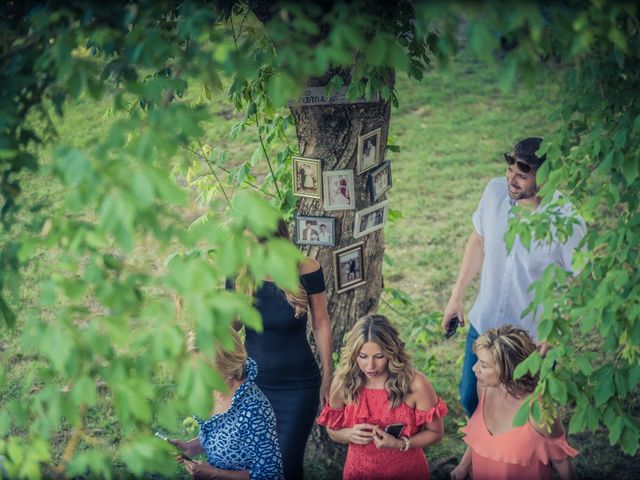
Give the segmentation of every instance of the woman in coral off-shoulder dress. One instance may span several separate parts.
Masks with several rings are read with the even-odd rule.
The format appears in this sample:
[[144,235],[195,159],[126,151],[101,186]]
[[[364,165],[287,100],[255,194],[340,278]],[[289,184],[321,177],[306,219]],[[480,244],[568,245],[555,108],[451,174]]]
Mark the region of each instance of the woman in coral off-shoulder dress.
[[451,473],[451,479],[460,480],[471,477],[475,480],[525,480],[552,479],[552,464],[562,480],[575,479],[571,458],[579,453],[568,445],[562,423],[557,419],[548,426],[540,425],[532,418],[522,426],[513,427],[513,419],[527,397],[536,389],[537,377],[528,374],[514,380],[515,367],[537,349],[536,345],[526,331],[509,325],[489,330],[475,341],[473,348],[478,358],[473,370],[477,378],[479,404],[468,423],[462,430],[467,435],[463,438],[468,447],[460,463]]
[[[406,351],[395,327],[384,316],[372,314],[358,320],[348,335],[346,344],[341,353],[341,361],[332,384],[329,404],[325,405],[317,422],[326,427],[329,435],[336,442],[349,444],[343,475],[344,480],[407,479],[429,479],[429,469],[423,448],[436,443],[442,438],[444,432],[443,419],[447,412],[447,406],[436,394],[430,383],[424,375],[411,367],[410,356]],[[396,430],[396,435],[384,431],[387,427],[391,431]]]

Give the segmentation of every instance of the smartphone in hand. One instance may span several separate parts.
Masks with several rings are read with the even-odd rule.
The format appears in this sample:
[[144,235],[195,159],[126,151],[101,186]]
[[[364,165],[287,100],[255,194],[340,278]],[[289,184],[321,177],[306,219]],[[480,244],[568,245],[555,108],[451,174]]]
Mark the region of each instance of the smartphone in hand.
[[167,435],[159,431],[154,431],[154,435],[162,440],[167,441],[169,441],[169,439]]
[[457,316],[452,318],[449,324],[449,326],[444,335],[445,339],[449,339],[450,337],[454,335],[459,325],[459,320]]
[[399,438],[401,434],[404,427],[404,424],[400,423],[396,423],[398,424],[391,424],[386,426],[384,430],[387,433],[395,437],[395,438]]
[[[174,443],[170,441],[169,437],[165,434],[159,431],[154,431],[154,435],[162,440],[169,442],[172,445],[179,450],[178,448]],[[193,461],[192,459],[181,451],[180,450],[179,456],[183,458],[188,461]]]

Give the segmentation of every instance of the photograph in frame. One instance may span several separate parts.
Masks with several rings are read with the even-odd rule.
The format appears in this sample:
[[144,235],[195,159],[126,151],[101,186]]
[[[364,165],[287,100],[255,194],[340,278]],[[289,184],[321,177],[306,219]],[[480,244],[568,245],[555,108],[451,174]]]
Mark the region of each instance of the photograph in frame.
[[333,252],[335,283],[336,293],[340,293],[357,287],[366,283],[364,272],[364,243],[360,242]]
[[381,137],[381,129],[379,128],[364,135],[358,136],[357,167],[358,175],[377,166],[381,159],[381,147],[380,143]]
[[387,219],[388,201],[384,201],[362,210],[356,211],[355,217],[353,234],[354,238],[359,238],[372,232],[381,229],[385,226]]
[[321,176],[321,161],[317,159],[312,159],[293,156],[292,161],[293,191],[293,195],[297,196],[322,199]]
[[335,227],[335,218],[322,216],[295,216],[295,244],[301,245],[335,246],[335,240],[336,236]]
[[390,161],[385,161],[377,168],[369,173],[368,182],[371,200],[373,204],[390,189],[392,185],[391,166]]
[[349,168],[344,170],[326,170],[323,172],[324,206],[325,211],[346,210],[355,209],[355,199],[354,172]]

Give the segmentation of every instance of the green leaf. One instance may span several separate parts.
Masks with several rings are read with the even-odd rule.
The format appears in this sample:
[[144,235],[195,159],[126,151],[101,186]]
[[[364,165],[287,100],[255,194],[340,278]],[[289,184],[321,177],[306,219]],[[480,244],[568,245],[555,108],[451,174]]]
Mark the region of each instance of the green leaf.
[[574,363],[580,370],[584,375],[589,376],[593,373],[593,368],[589,360],[583,355],[580,355],[574,358]]
[[74,403],[74,405],[79,406],[84,404],[90,407],[94,406],[96,402],[96,393],[95,382],[87,376],[82,376],[76,381],[71,393]]
[[527,397],[518,411],[514,417],[513,426],[516,427],[524,425],[528,422],[529,416],[529,401],[530,397]]
[[627,154],[624,159],[622,167],[622,172],[627,183],[627,185],[631,185],[635,180],[638,176],[638,170],[640,162],[637,155]]
[[[0,412],[0,438],[4,438],[8,432],[11,424],[11,420],[8,411],[3,408]],[[2,447],[0,442],[0,451],[3,451]]]
[[514,378],[517,379],[521,377],[529,372],[535,375],[539,370],[541,365],[542,359],[538,351],[534,351],[523,361],[519,363],[514,371]]
[[612,27],[608,33],[608,38],[619,48],[623,51],[626,52],[628,48],[627,41],[626,37],[621,31],[614,27]]
[[278,220],[281,218],[280,212],[266,201],[252,193],[244,190],[238,190],[235,194],[232,200],[233,214],[240,224],[245,226],[258,236],[265,237],[275,232]]
[[598,407],[602,405],[610,399],[614,395],[615,391],[615,387],[613,377],[613,375],[600,375],[598,378],[598,383],[596,387],[595,394],[596,406]]
[[619,396],[622,398],[626,397],[628,393],[627,387],[627,383],[628,379],[625,374],[626,374],[626,369],[617,369],[614,375],[614,381],[616,386],[616,390]]
[[[628,390],[633,391],[637,386],[640,379],[640,364],[635,364],[630,367],[629,371],[629,375],[627,379],[628,383]],[[636,321],[636,323],[640,323],[640,322]]]
[[586,425],[586,409],[583,405],[583,407],[577,407],[571,418],[568,429],[568,434],[573,434],[581,432],[585,429]]
[[598,410],[594,407],[589,404],[586,410],[587,426],[590,431],[595,432],[598,427],[599,421],[599,417]]
[[287,240],[280,238],[272,238],[266,243],[267,249],[266,268],[270,276],[281,288],[291,291],[298,291],[300,280],[297,265],[302,260],[302,256],[297,247]]
[[298,99],[293,96],[300,94],[300,88],[293,78],[283,72],[282,74],[272,76],[269,80],[267,86],[267,91],[274,107],[282,107],[290,100],[296,102]]
[[624,420],[622,416],[618,416],[613,423],[609,428],[609,441],[611,445],[616,444],[620,438],[624,427]]
[[71,354],[73,346],[72,339],[68,331],[63,330],[60,326],[54,325],[49,325],[46,330],[47,333],[41,339],[41,352],[47,356],[55,368],[60,372],[64,371],[64,367]]
[[540,322],[538,328],[538,338],[541,339],[547,339],[552,330],[553,326],[553,321],[548,318],[543,318]]
[[373,65],[379,66],[383,65],[386,54],[387,49],[387,45],[389,40],[385,35],[379,32],[373,37],[367,48],[367,53],[369,62]]
[[0,292],[0,313],[6,325],[12,329],[15,325],[16,319],[15,315],[11,309],[7,304],[4,299]]
[[639,437],[638,430],[634,428],[625,428],[622,437],[621,445],[623,450],[627,455],[632,456],[636,455],[638,449]]
[[567,404],[567,389],[565,384],[553,376],[548,376],[546,380],[549,388],[549,391],[553,399],[557,401],[561,404]]
[[490,30],[486,21],[482,18],[476,18],[469,24],[469,45],[476,56],[482,60],[487,61],[493,61],[493,52],[498,46],[498,38],[496,34]]

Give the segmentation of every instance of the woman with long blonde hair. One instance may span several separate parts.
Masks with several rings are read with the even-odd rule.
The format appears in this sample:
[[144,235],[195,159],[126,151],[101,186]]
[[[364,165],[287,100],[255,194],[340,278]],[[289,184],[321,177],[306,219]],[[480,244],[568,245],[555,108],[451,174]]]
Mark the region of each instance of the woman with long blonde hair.
[[[303,479],[303,461],[306,443],[319,407],[327,401],[332,378],[331,329],[327,305],[328,301],[323,273],[319,263],[315,259],[306,258],[299,264],[300,280],[299,292],[285,291],[267,279],[259,288],[244,291],[254,298],[254,306],[262,316],[263,332],[258,332],[246,327],[245,345],[249,355],[256,361],[258,368],[257,384],[271,402],[276,415],[278,436],[286,479]],[[322,370],[321,374],[306,337],[307,324],[309,315],[318,350]],[[282,219],[274,236],[289,240],[287,225]],[[227,288],[234,288],[228,281]],[[238,281],[238,286],[246,282]]]
[[424,479],[429,477],[428,463],[422,448],[439,442],[444,433],[443,418],[447,412],[446,404],[437,396],[426,376],[411,366],[411,359],[395,327],[383,315],[371,314],[359,319],[349,333],[331,389],[330,400],[317,420],[320,425],[326,426],[329,436],[336,442],[348,444],[348,451],[343,473],[343,479]]

